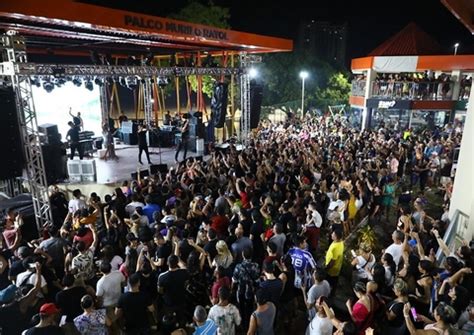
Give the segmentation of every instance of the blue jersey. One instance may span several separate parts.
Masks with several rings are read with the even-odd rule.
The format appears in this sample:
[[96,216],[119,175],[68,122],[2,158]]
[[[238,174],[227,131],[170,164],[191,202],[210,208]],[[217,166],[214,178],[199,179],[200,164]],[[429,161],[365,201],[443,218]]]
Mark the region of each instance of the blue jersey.
[[311,286],[311,282],[310,269],[316,268],[316,263],[312,255],[307,251],[299,248],[293,247],[288,252],[292,260],[292,264],[295,271],[295,279],[294,286],[297,288],[301,288],[303,282],[307,287]]
[[294,247],[289,250],[288,253],[290,256],[292,260],[292,264],[295,271],[300,272],[304,272],[310,268],[313,269],[316,267],[316,264],[313,257],[308,251],[298,248]]

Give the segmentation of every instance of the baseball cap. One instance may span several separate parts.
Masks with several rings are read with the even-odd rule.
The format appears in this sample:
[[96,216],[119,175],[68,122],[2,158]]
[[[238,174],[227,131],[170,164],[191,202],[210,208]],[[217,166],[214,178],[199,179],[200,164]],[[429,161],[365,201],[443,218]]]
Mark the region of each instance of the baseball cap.
[[47,303],[42,305],[39,312],[44,315],[53,315],[59,313],[59,310],[54,303]]
[[12,284],[0,291],[0,303],[2,303],[2,304],[11,302],[14,298],[18,288],[17,287],[17,286]]

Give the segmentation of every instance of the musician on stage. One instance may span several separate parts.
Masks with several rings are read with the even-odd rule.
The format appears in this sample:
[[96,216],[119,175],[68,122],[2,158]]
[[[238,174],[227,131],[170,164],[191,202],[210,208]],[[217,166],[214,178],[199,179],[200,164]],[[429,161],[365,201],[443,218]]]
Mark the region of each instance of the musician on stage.
[[84,159],[83,158],[84,153],[82,145],[79,141],[79,134],[80,128],[71,121],[69,121],[68,124],[70,128],[66,136],[66,138],[69,142],[70,150],[71,150],[70,157],[71,161],[74,158],[75,152],[77,148],[80,160]]
[[182,149],[184,149],[184,153],[183,160],[186,160],[187,150],[187,144],[189,136],[189,118],[187,115],[183,116],[184,120],[184,122],[180,128],[181,134],[181,139],[178,145],[175,156],[175,161],[179,163],[178,159],[179,153]]
[[148,164],[153,164],[150,160],[148,146],[146,135],[148,128],[146,124],[142,124],[144,125],[139,125],[138,132],[138,141],[139,151],[138,160],[140,164],[143,164],[141,158],[143,150],[144,151],[146,155],[147,161],[148,159]]

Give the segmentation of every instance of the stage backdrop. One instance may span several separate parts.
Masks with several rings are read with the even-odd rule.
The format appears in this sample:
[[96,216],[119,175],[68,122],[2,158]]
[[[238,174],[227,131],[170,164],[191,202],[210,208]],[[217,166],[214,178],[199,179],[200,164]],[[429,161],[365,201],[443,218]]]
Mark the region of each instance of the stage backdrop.
[[53,91],[49,93],[45,91],[42,87],[33,86],[33,93],[35,106],[37,113],[38,125],[48,123],[57,124],[59,132],[62,134],[62,140],[65,141],[65,137],[69,128],[67,123],[73,119],[69,114],[69,108],[72,107],[72,111],[75,116],[79,110],[83,121],[85,130],[94,132],[96,136],[102,136],[101,125],[100,95],[98,86],[94,85],[94,90],[90,91],[84,87],[84,84],[80,87],[75,86],[72,82],[67,82],[61,87],[55,87]]

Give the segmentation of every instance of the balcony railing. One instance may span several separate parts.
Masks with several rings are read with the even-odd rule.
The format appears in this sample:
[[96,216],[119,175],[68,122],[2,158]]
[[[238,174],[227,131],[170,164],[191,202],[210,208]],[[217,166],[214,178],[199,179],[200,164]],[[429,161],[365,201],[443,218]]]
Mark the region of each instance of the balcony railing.
[[[466,240],[470,241],[471,236],[467,236],[468,232],[469,222],[469,216],[466,214],[458,210],[456,210],[453,216],[453,219],[450,223],[444,235],[443,240],[450,250],[454,252],[456,250],[462,245],[462,241]],[[439,248],[436,255],[436,259],[440,265],[447,256],[442,252],[441,248]]]
[[453,82],[421,82],[399,81],[374,81],[372,84],[372,96],[374,97],[396,99],[419,100],[452,100],[452,94]]
[[366,86],[366,81],[364,80],[355,80],[350,84],[352,85],[351,94],[353,96],[365,96]]

